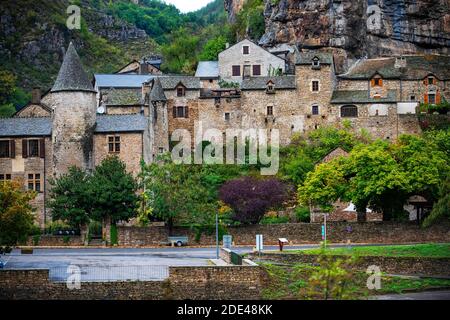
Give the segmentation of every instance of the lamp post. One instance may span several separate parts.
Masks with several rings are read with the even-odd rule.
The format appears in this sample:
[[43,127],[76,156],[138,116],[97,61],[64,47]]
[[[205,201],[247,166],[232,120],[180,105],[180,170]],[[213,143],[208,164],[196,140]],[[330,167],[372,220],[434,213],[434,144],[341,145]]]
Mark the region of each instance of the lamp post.
[[219,259],[219,235],[218,218],[218,213],[216,210],[216,259]]

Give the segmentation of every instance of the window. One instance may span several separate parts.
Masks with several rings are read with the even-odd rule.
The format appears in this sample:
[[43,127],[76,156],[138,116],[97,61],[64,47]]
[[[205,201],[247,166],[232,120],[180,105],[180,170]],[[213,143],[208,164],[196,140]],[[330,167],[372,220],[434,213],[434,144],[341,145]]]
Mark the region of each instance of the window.
[[162,154],[164,153],[164,148],[163,147],[159,147],[159,153]]
[[434,83],[434,78],[432,77],[428,77],[428,85],[433,85]]
[[352,105],[346,105],[341,107],[341,117],[358,117],[358,110],[356,106]]
[[249,53],[249,46],[243,46],[243,53],[244,55],[248,55]]
[[35,139],[32,139],[28,140],[28,157],[39,157],[39,140]]
[[318,58],[314,58],[312,64],[312,66],[318,68],[316,67],[320,67],[320,62]]
[[270,81],[266,83],[267,87],[266,91],[269,93],[274,93],[275,89],[274,87],[274,83],[271,81]]
[[273,114],[273,106],[267,106],[267,114],[268,116],[272,116]]
[[251,65],[244,65],[243,74],[244,78],[248,78],[251,77]]
[[411,95],[410,97],[410,101],[416,101],[416,96],[415,95]]
[[232,67],[232,76],[240,76],[241,74],[240,67],[239,65],[235,65],[233,66]]
[[436,94],[432,93],[434,94],[428,94],[428,103],[431,104],[435,104],[436,102]]
[[216,105],[220,105],[221,102],[221,98],[220,97],[216,97],[214,98],[215,104]]
[[253,65],[253,76],[260,76],[261,74],[261,65]]
[[109,153],[120,153],[121,145],[120,145],[121,143],[120,136],[110,136],[109,135],[108,140]]
[[379,76],[375,76],[371,81],[371,86],[374,87],[376,86],[381,87],[383,84],[382,78]]
[[313,105],[312,108],[312,115],[319,115],[319,106],[317,105]]
[[11,174],[0,174],[0,181],[10,181],[11,179]]
[[0,158],[9,158],[10,156],[10,141],[8,140],[3,140],[1,141],[0,142]]
[[230,112],[229,114],[228,112],[224,114],[224,117],[225,121],[229,121],[230,119]]
[[176,107],[173,107],[173,118],[188,118],[188,107],[180,106]]
[[318,92],[319,90],[319,81],[312,81],[312,91],[314,92]]
[[41,192],[41,178],[40,174],[28,174],[28,190],[32,190],[37,192]]
[[181,86],[180,86],[178,87],[177,88],[177,97],[181,97],[185,96],[185,88]]
[[379,78],[375,78],[374,81],[374,85],[377,86],[381,86],[381,79]]

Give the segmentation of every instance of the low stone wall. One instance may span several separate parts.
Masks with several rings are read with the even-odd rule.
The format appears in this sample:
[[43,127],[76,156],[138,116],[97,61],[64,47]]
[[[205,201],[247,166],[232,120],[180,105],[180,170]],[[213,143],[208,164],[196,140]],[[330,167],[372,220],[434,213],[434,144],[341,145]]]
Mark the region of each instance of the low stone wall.
[[38,240],[36,244],[33,238],[34,237],[30,237],[27,242],[28,247],[29,246],[83,246],[83,241],[81,240],[81,236],[69,236],[66,238],[63,236],[43,235],[38,238]]
[[[344,243],[348,241],[355,243],[408,243],[431,242],[450,242],[450,227],[448,223],[436,225],[430,228],[424,229],[413,223],[379,222],[355,223],[334,222],[328,224],[328,240],[334,243]],[[278,238],[286,238],[294,244],[315,243],[321,241],[321,224],[311,223],[299,223],[295,224],[255,225],[238,227],[229,227],[227,231],[233,238],[234,245],[255,245],[256,234],[262,234],[266,245],[278,245]],[[168,229],[161,227],[118,227],[119,246],[154,246],[166,241],[169,234]],[[187,228],[174,228],[172,235],[187,235],[191,245],[215,245],[215,235],[202,234],[199,242],[195,241],[196,235],[195,231]]]
[[[450,258],[436,258],[402,257],[390,257],[368,256],[358,257],[354,265],[353,265],[355,269],[363,271],[367,270],[368,267],[374,265],[379,267],[383,273],[395,274],[412,275],[441,276],[450,276]],[[248,257],[251,259],[258,259],[286,264],[291,264],[302,263],[311,264],[316,263],[318,256],[316,255],[277,253],[264,253],[259,256],[251,255]],[[334,256],[337,258],[348,258],[348,256]]]
[[83,282],[80,289],[69,290],[65,283],[56,283],[49,280],[49,273],[48,269],[36,270],[0,270],[0,299],[29,300],[104,300],[148,300],[171,299],[181,300],[190,299],[222,299],[226,300],[257,299],[261,298],[261,268],[253,266],[239,266],[221,267],[208,266],[204,267],[169,267],[169,278],[163,281],[138,281],[116,282]]

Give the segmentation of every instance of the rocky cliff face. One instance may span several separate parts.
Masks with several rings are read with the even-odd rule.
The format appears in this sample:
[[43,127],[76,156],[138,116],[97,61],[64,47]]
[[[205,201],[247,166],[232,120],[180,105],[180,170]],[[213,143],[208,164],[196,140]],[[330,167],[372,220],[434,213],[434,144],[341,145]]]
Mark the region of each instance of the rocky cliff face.
[[[259,42],[265,46],[271,46],[282,43],[296,44],[304,48],[316,48],[331,47],[338,51],[343,51],[350,57],[376,56],[422,52],[431,53],[443,53],[450,54],[450,0],[265,0],[265,10],[266,32]],[[241,1],[225,0],[230,8],[238,8]],[[237,11],[229,10],[231,16],[235,15]]]
[[245,0],[224,0],[224,3],[225,9],[228,14],[229,21],[230,23],[234,23],[236,18],[236,14],[241,10],[244,4]]

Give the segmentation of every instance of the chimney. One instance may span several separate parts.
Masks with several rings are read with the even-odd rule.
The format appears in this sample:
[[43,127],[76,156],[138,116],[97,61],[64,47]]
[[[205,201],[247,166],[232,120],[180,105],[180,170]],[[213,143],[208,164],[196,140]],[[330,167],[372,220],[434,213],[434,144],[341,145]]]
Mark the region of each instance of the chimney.
[[40,104],[41,102],[41,89],[38,87],[36,87],[32,89],[32,95],[31,102],[34,104]]
[[139,65],[139,74],[141,75],[145,75],[149,73],[148,70],[148,66],[146,62],[145,61],[141,61]]

